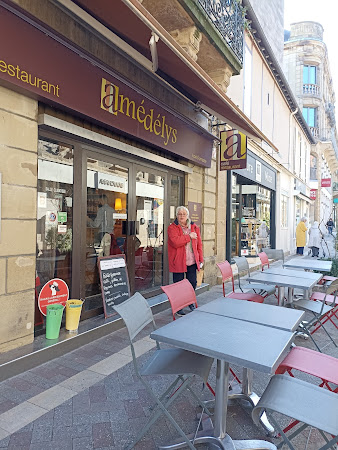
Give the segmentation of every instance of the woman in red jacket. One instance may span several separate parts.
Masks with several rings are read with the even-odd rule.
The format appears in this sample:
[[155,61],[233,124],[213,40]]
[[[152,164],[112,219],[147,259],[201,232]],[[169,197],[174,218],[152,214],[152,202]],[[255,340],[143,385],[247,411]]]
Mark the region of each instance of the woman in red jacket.
[[[202,244],[199,227],[189,219],[189,212],[187,208],[183,206],[179,206],[176,210],[176,219],[168,228],[168,249],[169,271],[173,273],[173,279],[174,283],[184,279],[184,274],[195,290],[197,285],[196,271],[203,267],[203,257]],[[176,313],[179,315],[185,315],[184,311],[181,310]],[[190,309],[194,310],[194,305],[189,305]]]

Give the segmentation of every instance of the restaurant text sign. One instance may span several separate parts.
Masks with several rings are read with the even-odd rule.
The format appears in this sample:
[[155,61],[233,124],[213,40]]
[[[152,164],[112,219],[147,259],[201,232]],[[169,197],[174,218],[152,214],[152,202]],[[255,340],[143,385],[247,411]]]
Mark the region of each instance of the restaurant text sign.
[[[0,81],[10,88],[14,87],[39,100],[65,107],[80,115],[105,124],[114,129],[147,143],[185,158],[200,166],[211,167],[212,148],[214,137],[207,130],[173,110],[167,105],[113,71],[111,67],[105,67],[103,63],[88,56],[79,49],[67,47],[62,41],[62,37],[55,39],[46,32],[35,27],[0,5],[0,42],[7,42],[0,48]],[[12,34],[12,30],[16,30],[14,39],[8,39]]]
[[220,133],[221,137],[220,152],[221,150],[220,159],[220,170],[230,170],[241,169],[246,168],[247,156],[247,136],[237,130],[228,130]]

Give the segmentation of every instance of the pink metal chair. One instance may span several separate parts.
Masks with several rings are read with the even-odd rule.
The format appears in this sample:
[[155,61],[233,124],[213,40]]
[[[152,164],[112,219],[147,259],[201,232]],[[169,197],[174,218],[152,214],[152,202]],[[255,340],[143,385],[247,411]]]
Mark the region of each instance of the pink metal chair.
[[[258,254],[258,255],[260,259],[261,265],[261,269],[263,272],[266,265],[268,269],[270,265],[268,255],[264,252],[262,252]],[[275,292],[274,295],[276,297],[278,305],[280,304],[280,300],[278,296]],[[286,298],[285,300],[287,300]],[[276,287],[277,289],[277,286]]]
[[[175,313],[191,304],[194,304],[196,309],[198,306],[195,292],[190,282],[186,279],[182,280],[182,281],[165,286],[161,286],[161,288],[168,298],[172,309],[173,320],[176,320]],[[240,379],[237,376],[234,371],[230,367],[230,372],[238,383],[241,383]],[[215,395],[213,388],[208,384],[207,386],[211,392]]]
[[[288,373],[291,377],[295,377],[293,371],[300,371],[321,379],[320,387],[326,388],[334,393],[338,393],[338,359],[322,353],[303,347],[294,347],[281,363],[276,371],[276,374],[281,374]],[[289,425],[283,430],[284,434],[300,422],[296,420],[297,421],[291,421]]]
[[[255,293],[245,292],[247,293],[239,292],[235,292],[235,288],[233,272],[230,263],[227,261],[223,261],[225,262],[217,263],[217,265],[220,270],[222,276],[223,292],[223,297],[231,297],[231,298],[262,303],[264,302],[264,296]],[[232,292],[226,295],[225,292],[225,283],[231,279],[232,285]]]
[[[161,288],[168,298],[171,306],[172,312],[173,320],[176,320],[175,313],[193,303],[196,309],[198,306],[195,292],[190,282],[186,279],[183,280],[166,286],[161,286]],[[211,386],[207,382],[207,386],[215,397],[215,392]]]
[[198,307],[195,292],[192,286],[188,280],[184,278],[184,280],[165,286],[161,286],[161,288],[168,298],[172,309],[173,320],[177,320],[175,316],[176,312],[192,304],[197,308]]
[[[325,292],[320,292],[314,291],[310,298],[311,300],[324,302],[332,308],[321,321],[321,325],[320,323],[312,330],[311,334],[315,333],[322,325],[329,321],[334,325],[337,330],[338,328],[337,324],[333,320],[334,316],[338,321],[338,315],[337,317],[338,309],[338,299],[337,295],[338,287],[338,277],[334,280],[330,281],[330,284],[323,283],[326,290]],[[330,293],[327,292],[330,291]]]
[[266,265],[269,269],[269,260],[267,254],[264,252],[262,252],[258,254],[261,264],[261,268],[263,272]]

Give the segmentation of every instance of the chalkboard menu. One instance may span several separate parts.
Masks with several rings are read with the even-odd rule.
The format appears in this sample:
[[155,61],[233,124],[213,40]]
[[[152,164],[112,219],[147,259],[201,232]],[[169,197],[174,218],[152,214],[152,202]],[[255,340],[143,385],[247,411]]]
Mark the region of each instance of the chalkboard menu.
[[114,305],[117,305],[128,299],[130,296],[129,282],[126,263],[124,255],[113,255],[99,258],[99,269],[103,302],[105,317],[109,317],[115,314]]

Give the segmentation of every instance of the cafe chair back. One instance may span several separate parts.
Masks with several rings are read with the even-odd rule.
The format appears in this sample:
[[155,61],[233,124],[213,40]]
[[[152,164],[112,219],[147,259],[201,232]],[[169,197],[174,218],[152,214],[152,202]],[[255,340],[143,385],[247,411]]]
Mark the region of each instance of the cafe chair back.
[[[190,282],[186,279],[182,280],[182,281],[165,286],[161,286],[161,288],[168,298],[171,306],[172,312],[173,320],[176,320],[175,313],[193,303],[196,309],[198,306],[195,292]],[[207,382],[207,387],[215,397],[215,392],[213,388]]]
[[[292,348],[292,349],[281,363],[276,371],[276,374],[283,374],[287,373],[292,377],[297,377],[298,372],[306,373],[321,380],[319,386],[319,387],[323,387],[335,393],[338,393],[338,359],[311,349],[297,346]],[[291,422],[283,431],[285,433],[299,423],[297,420]]]
[[[338,320],[338,315],[337,317],[338,309],[338,300],[337,296],[338,286],[338,278],[335,279],[326,284],[323,284],[324,288],[324,293],[323,291],[317,292],[318,291],[313,292],[311,296],[311,300],[323,301],[328,305],[332,307],[332,313],[327,315],[327,316],[323,321],[324,325],[328,320],[333,324],[336,329],[338,329],[337,323],[332,319]],[[317,331],[318,328],[314,330],[312,334]]]
[[284,253],[283,249],[276,249],[266,248],[262,248],[262,252],[263,252],[267,255],[269,259],[278,260],[282,261],[283,264],[284,262]]
[[[338,441],[338,423],[337,419],[338,403],[338,395],[327,390],[302,380],[285,375],[274,375],[271,379],[261,398],[256,406],[253,410],[252,415],[255,424],[259,426],[259,419],[264,412],[266,413],[270,422],[280,434],[281,438],[281,442],[276,444],[279,449],[285,444],[289,449],[294,450],[298,448],[293,445],[291,441],[300,433],[308,427],[312,427],[318,429],[323,440],[324,445],[320,447],[316,447],[317,450],[326,450],[330,448],[335,448],[335,445]],[[284,432],[280,423],[280,415],[287,416],[293,418],[299,422],[299,427],[290,433]]]
[[265,252],[262,252],[258,254],[261,264],[261,268],[263,272],[265,267],[266,265],[269,268],[270,265],[268,256],[267,255]]
[[[263,303],[265,298],[261,295],[255,293],[245,292],[235,292],[234,275],[230,264],[227,260],[223,262],[217,264],[222,276],[223,292],[223,297],[230,297],[236,299],[251,301],[259,303]],[[231,279],[232,287],[232,292],[226,295],[225,292],[225,283]]]
[[[180,394],[188,390],[203,408],[209,413],[207,407],[191,387],[194,376],[199,376],[206,384],[213,361],[213,358],[208,357],[177,348],[161,349],[159,344],[156,341],[156,348],[146,363],[140,368],[137,356],[138,341],[134,341],[140,333],[150,324],[152,329],[156,328],[154,319],[149,304],[140,293],[135,293],[132,297],[120,304],[113,307],[124,321],[129,335],[133,363],[136,375],[143,385],[155,403],[155,405],[146,423],[137,435],[135,439],[127,448],[132,449],[136,444],[147,432],[154,423],[163,415],[167,418],[178,433],[184,440],[190,449],[196,449],[176,421],[167,409]],[[174,375],[175,379],[162,394],[156,395],[146,377],[156,375]]]
[[317,343],[313,338],[313,334],[321,328],[326,334],[334,345],[336,348],[337,345],[324,325],[327,321],[331,321],[333,324],[333,317],[337,317],[337,310],[338,306],[336,302],[336,299],[338,287],[338,280],[330,285],[326,286],[323,300],[309,299],[302,299],[294,302],[295,308],[300,309],[307,312],[312,313],[313,317],[306,321],[301,322],[298,330],[305,332],[316,346],[317,350],[321,352],[321,350]]
[[[250,282],[250,269],[247,259],[243,256],[241,257],[233,257],[238,270],[238,286],[241,291],[246,290],[251,290],[255,293],[262,295],[264,298],[270,295],[275,294],[276,288],[273,286],[261,283]],[[249,278],[245,281],[249,281],[248,283],[241,283],[241,276],[246,276]]]
[[161,286],[162,291],[166,294],[169,300],[173,317],[174,321],[176,312],[192,304],[197,308],[197,303],[195,291],[192,286],[190,282],[186,279],[166,286]]

